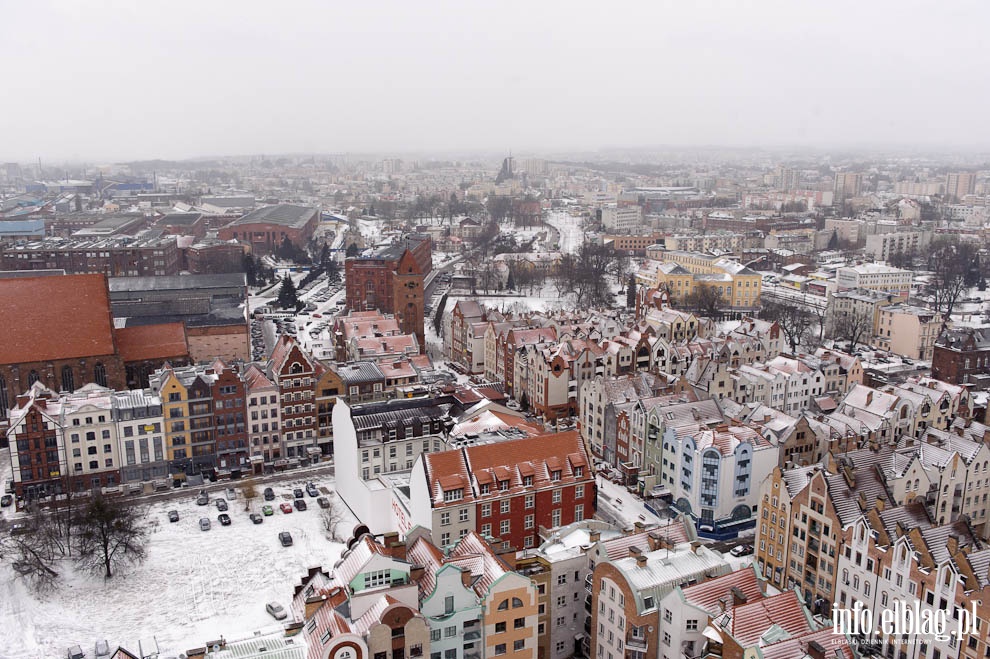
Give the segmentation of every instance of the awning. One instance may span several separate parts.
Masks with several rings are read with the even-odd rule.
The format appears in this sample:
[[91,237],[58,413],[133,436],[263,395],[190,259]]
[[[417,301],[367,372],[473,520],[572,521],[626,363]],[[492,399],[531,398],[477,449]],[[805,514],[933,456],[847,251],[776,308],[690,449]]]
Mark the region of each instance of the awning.
[[723,640],[720,633],[717,630],[710,626],[706,626],[702,633],[703,636],[713,641],[722,644]]

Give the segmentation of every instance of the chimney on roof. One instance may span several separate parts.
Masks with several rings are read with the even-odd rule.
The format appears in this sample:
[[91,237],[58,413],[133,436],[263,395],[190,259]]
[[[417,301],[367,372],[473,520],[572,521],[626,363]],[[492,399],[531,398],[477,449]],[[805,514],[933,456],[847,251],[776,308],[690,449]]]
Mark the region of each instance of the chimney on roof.
[[637,557],[643,554],[642,550],[636,546],[630,546],[628,550],[630,556]]
[[305,600],[304,609],[304,619],[309,620],[319,609],[328,598],[324,595],[316,595]]
[[885,500],[879,495],[877,495],[875,503],[875,507],[878,512],[883,512],[885,509]]
[[808,654],[811,659],[826,659],[826,650],[817,640],[811,640],[808,645]]
[[860,508],[863,512],[867,512],[867,500],[865,492],[860,491],[857,500]]
[[16,409],[22,409],[30,403],[31,399],[30,393],[26,393],[16,396]]
[[593,530],[589,532],[589,540],[591,543],[595,543],[599,542],[601,538],[601,534],[599,530]]
[[425,572],[425,567],[420,565],[413,565],[410,569],[410,581],[417,582],[421,579]]
[[646,555],[640,555],[636,556],[636,563],[637,567],[642,568],[646,568],[648,560]]
[[732,596],[733,602],[733,606],[741,606],[747,602],[747,596],[743,593],[739,587],[733,586],[730,590]]
[[949,535],[946,547],[948,551],[950,557],[954,557],[957,552],[958,552],[959,546],[958,538],[953,535]]
[[873,396],[873,391],[871,390],[867,392],[866,403],[868,405],[872,404]]

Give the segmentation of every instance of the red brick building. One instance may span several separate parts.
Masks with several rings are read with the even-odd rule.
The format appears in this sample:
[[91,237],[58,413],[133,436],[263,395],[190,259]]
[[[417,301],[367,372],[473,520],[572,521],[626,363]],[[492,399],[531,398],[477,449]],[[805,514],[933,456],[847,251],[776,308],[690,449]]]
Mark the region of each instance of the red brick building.
[[68,478],[67,461],[59,441],[59,409],[48,410],[49,403],[59,404],[44,392],[36,397],[28,394],[17,397],[17,406],[12,412],[8,436],[11,442],[10,456],[15,478],[15,492],[19,498],[29,493],[35,496],[45,496],[67,490],[61,481]]
[[[346,299],[347,307],[353,311],[377,310],[383,313],[394,315],[402,332],[416,335],[421,352],[425,345],[424,320],[424,285],[425,273],[421,261],[403,242],[386,248],[371,256],[348,258],[345,263]],[[419,244],[429,249],[429,240]]]
[[312,237],[320,219],[320,208],[285,204],[261,207],[252,211],[221,228],[218,232],[218,239],[224,241],[233,239],[250,245],[253,251],[260,254],[270,254],[281,245],[285,238],[299,247],[304,247]]
[[[584,445],[576,431],[491,443],[435,453],[425,453],[412,474],[414,479],[424,476],[423,483],[415,482],[412,491],[414,511],[425,502],[416,500],[428,495],[431,520],[415,520],[431,529],[435,541],[444,547],[473,530],[492,539],[495,547],[531,548],[540,545],[540,529],[550,529],[593,517],[596,507],[596,488],[593,474]],[[426,485],[421,491],[417,485]]]
[[982,328],[962,328],[944,332],[935,343],[933,352],[932,373],[933,378],[954,384],[977,384],[986,389],[990,375],[990,331]]
[[317,378],[315,360],[305,353],[293,339],[283,335],[275,346],[269,361],[269,376],[279,389],[280,415],[281,420],[283,455],[288,458],[308,458],[310,447],[318,452],[318,435],[317,414],[314,392]]
[[18,395],[25,393],[34,382],[39,381],[54,392],[71,392],[89,382],[119,390],[147,386],[147,376],[168,361],[174,364],[188,364],[189,356],[185,331],[181,323],[152,324],[139,327],[115,329],[106,278],[102,273],[18,278],[0,278],[0,311],[7,320],[0,343],[0,420],[4,418]]
[[236,470],[247,467],[250,451],[247,424],[246,397],[245,384],[235,371],[219,359],[213,362],[213,369],[217,377],[211,384],[213,400],[213,423],[215,431],[217,466],[220,470]]

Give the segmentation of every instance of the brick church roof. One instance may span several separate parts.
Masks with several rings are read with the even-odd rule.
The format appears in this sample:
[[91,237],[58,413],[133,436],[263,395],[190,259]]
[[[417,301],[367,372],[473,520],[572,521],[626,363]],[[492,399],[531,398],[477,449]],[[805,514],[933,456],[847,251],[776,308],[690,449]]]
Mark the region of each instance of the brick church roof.
[[115,352],[109,299],[105,277],[101,274],[79,274],[60,276],[0,279],[0,307],[4,315],[3,339],[0,343],[0,365],[40,361],[49,361],[111,354]]

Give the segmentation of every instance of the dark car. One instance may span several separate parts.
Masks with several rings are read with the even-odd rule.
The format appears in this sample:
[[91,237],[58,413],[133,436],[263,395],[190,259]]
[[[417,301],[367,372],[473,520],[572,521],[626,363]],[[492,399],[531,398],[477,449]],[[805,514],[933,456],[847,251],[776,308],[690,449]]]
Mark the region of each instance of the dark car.
[[326,509],[330,508],[330,503],[328,497],[322,496],[317,498],[317,503],[321,508]]
[[221,513],[218,517],[218,521],[224,526],[228,526],[231,525],[231,519],[229,515],[225,513]]
[[280,542],[283,547],[287,547],[293,545],[293,540],[291,535],[288,531],[284,531],[279,533],[278,537]]
[[216,500],[216,506],[219,511],[227,511],[229,508],[227,501],[224,499],[220,498]]
[[172,510],[168,512],[168,518],[170,523],[179,522],[179,514],[177,510]]
[[263,523],[263,516],[256,513],[251,513],[248,518],[255,524],[259,524]]
[[293,495],[295,499],[300,499],[304,497],[304,493],[302,489],[296,487],[293,491]]
[[315,484],[311,482],[306,485],[306,493],[310,496],[315,498],[319,496],[319,491]]
[[12,505],[13,501],[13,496],[9,494],[4,494],[0,499],[0,507],[8,507]]
[[300,511],[304,511],[307,510],[307,505],[305,499],[296,499],[294,502],[295,508]]
[[264,488],[263,496],[265,501],[270,501],[275,499],[275,494],[273,488],[269,487]]

